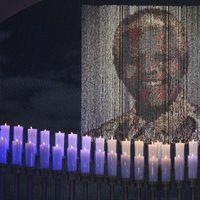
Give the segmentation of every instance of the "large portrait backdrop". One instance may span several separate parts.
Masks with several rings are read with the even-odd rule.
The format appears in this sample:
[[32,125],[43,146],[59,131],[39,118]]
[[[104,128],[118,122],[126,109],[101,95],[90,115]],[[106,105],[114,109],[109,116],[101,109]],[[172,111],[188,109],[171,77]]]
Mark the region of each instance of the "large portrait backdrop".
[[198,136],[199,109],[200,97],[200,86],[199,82],[200,76],[200,11],[199,7],[151,6],[118,6],[112,5],[100,6],[82,5],[82,101],[82,119],[81,132],[96,136],[102,135],[107,138],[113,136],[120,140],[127,138],[131,138],[142,139],[146,141],[159,140],[166,142],[178,141],[180,140],[185,141]]

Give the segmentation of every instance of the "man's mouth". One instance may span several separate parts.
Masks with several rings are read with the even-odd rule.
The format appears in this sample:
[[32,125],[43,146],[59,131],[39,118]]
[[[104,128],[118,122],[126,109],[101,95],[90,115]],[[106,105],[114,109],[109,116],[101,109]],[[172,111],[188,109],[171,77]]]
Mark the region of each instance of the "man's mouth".
[[164,81],[159,80],[155,80],[153,81],[147,81],[143,82],[144,87],[145,86],[152,87],[156,86],[160,86],[164,84]]

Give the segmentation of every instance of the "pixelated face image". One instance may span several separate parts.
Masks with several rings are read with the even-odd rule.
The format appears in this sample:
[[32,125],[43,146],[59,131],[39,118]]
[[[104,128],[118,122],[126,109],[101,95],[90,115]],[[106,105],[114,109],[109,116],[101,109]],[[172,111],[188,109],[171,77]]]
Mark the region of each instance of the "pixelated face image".
[[[134,98],[139,100],[142,106],[146,106],[159,107],[166,104],[166,102],[174,100],[178,94],[178,80],[183,74],[181,67],[182,62],[180,61],[183,54],[182,48],[183,44],[179,45],[182,40],[180,40],[179,32],[173,26],[174,24],[169,25],[163,20],[163,16],[159,14],[149,12],[147,13],[144,12],[136,21],[133,15],[129,18],[127,23],[124,24],[124,30],[122,39],[119,41],[122,43],[121,48],[122,48],[121,53],[114,48],[113,47],[115,57],[119,52],[118,62],[115,58],[115,65],[122,66],[118,73],[119,76],[123,81],[129,92]],[[117,39],[114,42],[114,47],[116,46],[118,37],[117,36],[120,32],[121,25],[120,25],[115,35]],[[117,64],[121,62],[121,64]]]

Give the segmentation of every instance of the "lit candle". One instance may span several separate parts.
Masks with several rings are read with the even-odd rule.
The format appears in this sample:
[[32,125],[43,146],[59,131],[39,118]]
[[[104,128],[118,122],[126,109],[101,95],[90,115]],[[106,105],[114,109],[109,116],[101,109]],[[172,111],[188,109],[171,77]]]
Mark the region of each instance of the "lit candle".
[[72,146],[70,147],[68,147],[67,150],[67,161],[68,171],[71,172],[75,172],[77,169],[77,148],[75,148]]
[[29,167],[34,167],[35,165],[35,149],[36,149],[35,147],[36,145],[30,141],[29,142],[25,144],[25,152],[26,166]]
[[116,139],[111,138],[111,139],[107,141],[108,149],[108,153],[112,153],[110,152],[116,153],[116,141],[117,143]]
[[87,149],[85,148],[81,150],[81,172],[84,173],[89,173],[90,171],[90,151]]
[[23,143],[23,127],[19,125],[18,126],[14,126],[14,140],[18,140],[19,142]]
[[121,156],[121,172],[122,178],[130,178],[130,155],[126,154],[126,152],[124,152]]
[[130,155],[130,141],[127,140],[127,139],[124,141],[122,141],[122,154],[123,154],[127,153],[125,154]]
[[170,181],[171,171],[171,159],[166,156],[165,157],[161,159],[161,176],[162,182],[168,182]]
[[1,136],[0,143],[0,163],[5,164],[7,163],[7,141],[2,137]]
[[74,148],[77,148],[77,134],[73,134],[73,133],[72,131],[69,135],[68,133],[68,147],[72,147],[71,146]]
[[55,145],[57,146],[52,147],[53,161],[53,170],[62,170],[62,155],[63,157],[62,147],[59,146],[59,145]]
[[141,156],[140,153],[137,157],[136,155],[134,161],[135,177],[135,180],[143,180],[144,178],[144,156]]
[[17,165],[21,165],[22,163],[22,142],[17,139],[13,141],[12,142],[12,164]]
[[170,158],[171,157],[170,154],[170,145],[168,144],[163,144],[162,147],[162,158],[166,158],[164,157]]
[[184,146],[185,144],[180,142],[178,143],[176,143],[176,156],[180,155],[178,156],[183,157],[184,157]]
[[95,174],[99,175],[103,175],[104,173],[104,169],[105,151],[101,151],[101,149],[98,150],[100,151],[95,151]]
[[154,143],[148,145],[148,149],[149,155],[148,153],[149,158],[150,158],[154,157],[152,156],[157,157],[157,145]]
[[95,139],[95,148],[96,146],[95,150],[98,152],[100,151],[103,152],[104,151],[104,147],[105,139],[100,136],[100,137]]
[[87,149],[90,153],[91,147],[91,137],[87,135],[86,136],[82,136],[82,149]]
[[48,144],[42,143],[44,144],[40,144],[40,168],[49,168],[49,164],[50,152],[50,146]]
[[135,156],[140,156],[138,155],[143,156],[144,142],[139,140],[137,141],[135,141]]
[[162,143],[158,141],[154,144],[157,146],[157,156],[159,164],[160,165],[161,164],[162,154]]
[[57,133],[55,133],[55,144],[61,147],[62,154],[62,158],[64,155],[64,144],[65,134],[60,132],[60,131]]
[[0,134],[1,132],[0,136],[3,137],[3,138],[6,142],[7,143],[6,146],[7,150],[9,150],[10,136],[10,126],[5,123],[5,125],[1,125],[1,130]]
[[117,153],[116,153],[112,151],[111,152],[107,154],[107,164],[108,172],[108,176],[115,177],[113,176],[117,176]]
[[158,179],[158,158],[153,156],[152,158],[149,158],[149,181],[152,182],[156,182]]
[[197,168],[198,158],[197,156],[192,154],[193,155],[189,155],[188,158],[188,178],[191,179],[197,179]]
[[189,142],[189,155],[193,155],[198,156],[198,142],[193,140]]
[[183,156],[177,155],[175,158],[175,179],[176,181],[180,181],[184,180],[184,160]]
[[40,144],[44,144],[43,143],[47,145],[51,144],[50,143],[50,131],[45,129],[45,130],[40,132]]
[[34,144],[36,145],[34,145],[35,149],[35,154],[37,154],[37,129],[33,129],[31,126],[29,130],[28,128],[28,139],[27,137],[28,141],[29,142],[30,142]]

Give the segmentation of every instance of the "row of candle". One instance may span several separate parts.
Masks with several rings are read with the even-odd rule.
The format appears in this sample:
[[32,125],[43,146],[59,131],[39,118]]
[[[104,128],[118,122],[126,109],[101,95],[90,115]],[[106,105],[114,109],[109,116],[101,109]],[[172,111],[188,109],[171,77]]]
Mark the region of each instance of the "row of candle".
[[[158,168],[161,167],[162,180],[166,182],[170,181],[171,168],[170,145],[157,142],[148,145],[148,160],[149,180],[153,182],[158,181]],[[38,152],[37,147],[37,129],[30,128],[28,131],[28,141],[25,145],[25,154],[26,166],[31,167],[35,167],[35,156]],[[55,146],[52,146],[53,170],[62,170],[62,165],[63,157],[65,153],[64,149],[65,135],[64,133],[59,132],[55,134]],[[12,144],[12,164],[17,165],[22,165],[23,136],[23,127],[19,126],[15,126]],[[39,147],[40,161],[40,168],[49,168],[50,152],[50,133],[48,130],[40,131],[40,143]],[[144,143],[141,141],[135,141],[134,172],[136,180],[144,180]],[[105,155],[105,139],[101,137],[95,139],[95,173],[98,175],[104,175]],[[81,169],[81,173],[90,173],[91,145],[91,137],[86,135],[87,136],[82,136],[82,147],[80,151]],[[72,134],[68,134],[68,138],[67,159],[68,171],[77,171],[77,134],[70,133]],[[107,152],[107,156],[108,176],[117,176],[117,150],[116,152],[117,142],[114,138],[109,139],[111,140],[107,140],[108,151]],[[189,144],[188,167],[188,176],[191,180],[197,178],[198,147],[198,143],[192,140]],[[122,141],[121,168],[121,174],[123,178],[130,178],[131,156],[130,152],[131,148],[130,141],[126,140]],[[184,179],[184,143],[178,142],[180,143],[176,143],[175,170],[175,179],[180,181]],[[1,125],[0,154],[0,163],[7,163],[7,151],[9,148],[10,130],[10,126],[6,125]]]

